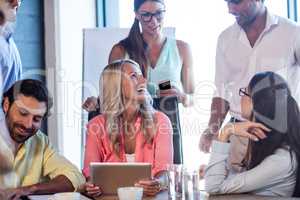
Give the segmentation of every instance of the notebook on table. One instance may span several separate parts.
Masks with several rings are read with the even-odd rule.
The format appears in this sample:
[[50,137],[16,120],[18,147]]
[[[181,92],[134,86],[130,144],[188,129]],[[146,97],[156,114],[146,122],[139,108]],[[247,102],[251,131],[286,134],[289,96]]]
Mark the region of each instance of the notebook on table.
[[[23,199],[25,200],[29,200],[27,199],[32,200],[56,200],[54,197],[54,195],[31,195],[26,198]],[[80,200],[91,200],[91,199],[82,195],[80,196]]]

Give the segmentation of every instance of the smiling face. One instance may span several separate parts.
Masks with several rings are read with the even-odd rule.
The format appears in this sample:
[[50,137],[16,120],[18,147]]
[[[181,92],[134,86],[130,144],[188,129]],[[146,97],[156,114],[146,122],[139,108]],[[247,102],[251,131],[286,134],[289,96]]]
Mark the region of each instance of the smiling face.
[[165,10],[165,6],[163,3],[155,1],[145,1],[139,8],[137,12],[136,13],[136,17],[139,21],[141,25],[143,33],[148,33],[146,34],[154,35],[161,34],[161,31],[163,26],[163,22]]
[[121,83],[123,98],[126,102],[136,102],[140,104],[144,102],[146,98],[146,81],[141,72],[141,71],[138,66],[128,62],[127,62],[123,64],[122,69],[122,79]]
[[261,1],[255,0],[224,0],[227,2],[228,8],[229,13],[233,15],[235,18],[238,24],[242,27],[248,26],[252,24],[254,22],[259,11],[259,7],[258,6]]
[[27,139],[36,134],[36,133],[41,126],[42,120],[46,112],[46,102],[40,102],[33,97],[27,97],[20,93],[12,104],[6,96],[4,100],[3,109],[6,115],[6,122],[11,138],[17,143],[24,143]]

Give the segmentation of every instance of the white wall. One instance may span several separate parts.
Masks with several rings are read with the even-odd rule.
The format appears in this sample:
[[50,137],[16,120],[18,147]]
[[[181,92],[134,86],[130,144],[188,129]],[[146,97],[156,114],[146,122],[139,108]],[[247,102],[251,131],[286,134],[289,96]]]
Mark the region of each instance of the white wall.
[[60,65],[60,52],[58,47],[60,43],[59,31],[58,20],[58,0],[54,0],[52,1],[45,1],[44,3],[45,17],[44,22],[45,20],[45,58],[46,80],[48,89],[53,96],[54,102],[53,108],[51,112],[52,114],[48,119],[48,135],[54,147],[60,151],[62,150],[62,139],[61,141],[62,132],[59,128],[61,125],[57,122],[61,122],[61,120],[57,120],[57,113],[59,109],[59,105],[57,103],[57,96],[56,72]]
[[[91,28],[95,27],[96,21],[96,13],[95,0],[47,0],[45,3],[46,16],[45,14],[46,44],[46,60],[48,60],[47,73],[47,84],[55,98],[55,107],[53,115],[49,120],[50,121],[48,130],[50,139],[68,159],[79,167],[81,167],[81,156],[82,152],[81,143],[81,90],[82,86],[83,30],[85,28]],[[52,59],[56,61],[55,63]]]
[[61,115],[62,115],[63,127],[61,127],[63,131],[63,154],[73,162],[79,166],[81,162],[81,155],[82,151],[81,146],[81,98],[82,79],[83,53],[83,28],[88,28],[95,27],[96,21],[95,10],[96,12],[95,0],[59,0],[60,14],[59,12],[60,20],[60,36],[61,66],[62,71],[57,75],[60,76],[61,82],[59,86],[62,92],[59,102],[62,106]]

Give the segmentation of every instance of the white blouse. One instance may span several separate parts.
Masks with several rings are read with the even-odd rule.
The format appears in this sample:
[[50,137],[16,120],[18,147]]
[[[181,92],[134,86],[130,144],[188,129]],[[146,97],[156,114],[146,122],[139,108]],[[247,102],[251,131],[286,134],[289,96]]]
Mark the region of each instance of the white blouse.
[[281,196],[288,197],[292,196],[296,183],[296,174],[298,165],[295,154],[291,157],[289,150],[282,148],[277,149],[274,154],[267,157],[258,165],[252,169],[239,173],[232,173],[227,164],[229,154],[230,144],[216,141],[213,141],[211,154],[209,163],[205,171],[205,189],[208,193],[213,194],[243,193],[253,193],[258,195],[275,196]]

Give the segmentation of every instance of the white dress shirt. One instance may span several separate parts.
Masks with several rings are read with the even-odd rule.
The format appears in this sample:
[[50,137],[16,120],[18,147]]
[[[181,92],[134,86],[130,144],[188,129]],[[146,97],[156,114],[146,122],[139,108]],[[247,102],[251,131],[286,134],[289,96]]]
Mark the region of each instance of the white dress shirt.
[[300,79],[299,60],[300,62],[300,26],[290,20],[270,14],[267,10],[267,16],[265,28],[252,48],[244,30],[236,23],[231,26],[221,33],[218,39],[218,42],[216,56],[216,67],[215,84],[217,90],[215,94],[216,97],[220,97],[226,100],[230,103],[230,113],[232,117],[242,120],[241,115],[240,98],[238,92],[240,87],[247,87],[249,82],[254,75],[259,72],[270,71],[276,72],[284,77],[289,84],[293,94],[297,101],[300,102],[300,84],[298,84]]

